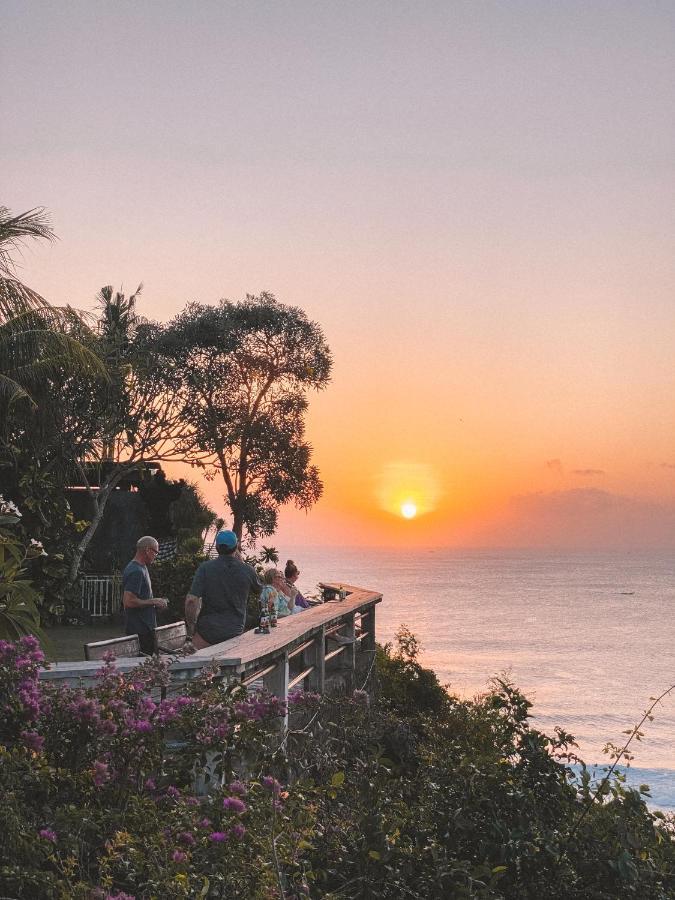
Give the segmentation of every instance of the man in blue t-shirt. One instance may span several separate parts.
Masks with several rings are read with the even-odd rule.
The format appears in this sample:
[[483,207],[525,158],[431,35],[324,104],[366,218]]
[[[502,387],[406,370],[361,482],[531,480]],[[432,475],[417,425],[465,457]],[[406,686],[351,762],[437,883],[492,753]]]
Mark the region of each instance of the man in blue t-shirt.
[[156,609],[167,609],[168,601],[162,598],[153,598],[152,587],[148,567],[154,560],[160,548],[155,537],[145,536],[138,539],[136,554],[124,569],[122,576],[123,604],[125,615],[125,634],[130,635],[138,634],[142,653],[152,654],[154,650],[154,631],[156,627]]
[[188,635],[197,650],[242,634],[245,626],[248,594],[260,595],[263,585],[253,569],[238,558],[238,538],[234,532],[225,530],[218,533],[215,541],[218,557],[202,563],[197,569],[185,603],[185,613]]

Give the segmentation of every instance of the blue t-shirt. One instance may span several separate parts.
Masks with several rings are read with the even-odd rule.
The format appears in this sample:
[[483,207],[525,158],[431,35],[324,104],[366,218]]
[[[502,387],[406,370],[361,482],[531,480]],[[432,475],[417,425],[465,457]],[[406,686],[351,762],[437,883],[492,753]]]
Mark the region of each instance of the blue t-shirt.
[[[153,595],[150,577],[147,567],[132,559],[124,569],[122,576],[122,590],[131,592],[137,597],[142,600],[152,599]],[[156,625],[156,611],[154,606],[125,609],[125,625],[127,634],[135,634],[154,629]]]
[[196,571],[189,593],[202,599],[202,605],[195,629],[208,644],[215,644],[241,634],[245,628],[247,600],[250,592],[258,596],[263,587],[254,570],[249,566],[230,555],[224,554],[214,559],[202,563]]

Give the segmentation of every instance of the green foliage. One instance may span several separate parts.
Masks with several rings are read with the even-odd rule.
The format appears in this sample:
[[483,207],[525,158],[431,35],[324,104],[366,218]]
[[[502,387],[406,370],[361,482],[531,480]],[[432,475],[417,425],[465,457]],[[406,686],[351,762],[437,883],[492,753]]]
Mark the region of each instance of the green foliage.
[[265,293],[236,304],[223,300],[217,308],[193,303],[166,327],[156,346],[165,360],[164,373],[180,401],[184,431],[179,444],[188,458],[224,480],[227,501],[233,514],[233,529],[241,538],[245,529],[252,539],[274,533],[278,507],[291,501],[301,508],[309,508],[319,497],[323,488],[316,467],[311,464],[312,448],[305,439],[306,392],[323,388],[330,380],[331,354],[319,326],[308,320],[303,310],[278,303],[272,295]]
[[440,713],[448,707],[449,699],[446,690],[441,686],[432,670],[424,668],[416,659],[421,649],[416,638],[404,624],[396,635],[397,646],[395,652],[390,644],[378,649],[377,654],[378,670],[381,676],[380,694],[383,700],[390,704],[392,708],[406,715],[416,712],[429,713]]
[[181,479],[179,483],[181,487],[180,494],[172,506],[171,515],[179,553],[194,554],[202,551],[206,534],[216,521],[216,514],[205,501],[201,491],[196,484]]
[[[352,695],[327,697],[298,692],[291,698],[290,729],[285,736],[269,725],[282,710],[273,698],[249,695],[220,683],[210,673],[187,689],[188,699],[149,700],[166,681],[166,661],[151,661],[124,677],[108,665],[96,686],[87,690],[41,687],[35,679],[40,652],[27,642],[15,650],[0,643],[0,692],[11,700],[0,709],[0,894],[36,898],[115,898],[121,892],[135,898],[183,898],[267,900],[272,897],[355,898],[481,898],[485,900],[668,900],[675,891],[675,820],[650,814],[641,795],[615,780],[595,802],[586,775],[578,782],[571,776],[572,740],[561,731],[550,737],[529,726],[529,702],[508,680],[498,678],[486,694],[471,702],[452,698],[426,711],[412,706],[420,690],[416,640],[405,630],[395,651],[379,656],[379,698],[357,689]],[[388,699],[394,692],[390,674],[409,699],[397,708]],[[428,684],[443,690],[429,673]]]
[[13,253],[28,239],[54,240],[54,234],[45,211],[39,208],[14,216],[5,206],[0,206],[0,410],[5,428],[11,414],[36,412],[36,407],[49,396],[48,380],[51,376],[65,371],[88,375],[103,371],[98,359],[68,333],[67,324],[76,317],[72,310],[65,311],[54,308],[42,297],[16,279]]
[[202,553],[189,555],[178,555],[171,559],[156,563],[152,567],[151,576],[154,596],[167,598],[169,602],[167,610],[159,614],[162,621],[171,622],[184,619],[184,602],[197,568],[206,558]]
[[36,634],[45,639],[40,628],[40,615],[39,610],[40,596],[27,576],[30,562],[43,554],[42,546],[34,541],[26,546],[16,534],[16,527],[20,520],[20,513],[13,503],[6,501],[0,494],[0,639],[16,639],[23,635]]
[[40,459],[30,445],[21,447],[0,440],[0,474],[5,495],[13,500],[22,511],[22,517],[16,526],[16,536],[27,545],[33,538],[43,545],[46,554],[35,557],[31,564],[31,580],[37,594],[42,624],[48,624],[79,607],[79,597],[76,589],[70,584],[68,560],[80,534],[88,523],[76,520],[65,497],[63,471],[47,457]]

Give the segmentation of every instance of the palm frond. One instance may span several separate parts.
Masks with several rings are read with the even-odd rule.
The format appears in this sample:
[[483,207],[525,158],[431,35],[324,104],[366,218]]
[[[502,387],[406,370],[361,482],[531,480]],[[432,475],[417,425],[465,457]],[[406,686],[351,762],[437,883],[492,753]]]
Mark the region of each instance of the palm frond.
[[0,206],[0,273],[9,277],[16,267],[11,255],[20,249],[22,243],[29,238],[37,238],[52,241],[56,239],[48,215],[43,207],[38,207],[14,216],[6,206]]
[[35,310],[44,310],[51,309],[50,304],[36,292],[24,285],[14,278],[2,276],[2,269],[0,264],[0,323],[28,311]]

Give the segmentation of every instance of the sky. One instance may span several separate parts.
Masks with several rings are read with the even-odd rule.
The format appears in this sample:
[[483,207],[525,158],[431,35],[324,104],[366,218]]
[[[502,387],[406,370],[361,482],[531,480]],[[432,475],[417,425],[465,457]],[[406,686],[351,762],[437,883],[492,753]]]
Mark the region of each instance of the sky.
[[[0,38],[2,203],[17,213],[42,204],[49,210],[59,241],[25,248],[19,277],[52,302],[90,310],[101,285],[144,286],[139,312],[165,322],[192,300],[210,303],[270,291],[321,324],[336,361],[331,385],[310,399],[308,433],[325,485],[324,497],[309,514],[284,509],[277,538],[287,546],[314,543],[406,546],[641,547],[675,548],[675,97],[675,5],[669,2],[493,2],[282,2],[130,2],[5,0]],[[203,487],[212,506],[223,513],[222,490],[216,481]],[[404,502],[417,507],[413,518],[400,514]]]

